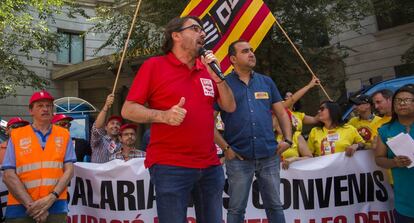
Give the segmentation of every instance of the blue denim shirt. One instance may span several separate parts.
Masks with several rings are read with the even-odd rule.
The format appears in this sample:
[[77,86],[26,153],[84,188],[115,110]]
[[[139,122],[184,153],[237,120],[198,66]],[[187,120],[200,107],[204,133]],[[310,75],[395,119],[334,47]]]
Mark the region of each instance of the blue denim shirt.
[[282,99],[278,90],[275,84],[271,78],[255,72],[254,71],[247,86],[234,71],[226,77],[226,81],[232,90],[234,95],[237,107],[233,113],[228,113],[221,110],[216,104],[216,110],[220,112],[225,128],[223,137],[235,152],[246,158],[252,159],[256,159],[268,157],[274,155],[276,150],[277,144],[273,130],[271,112],[273,104],[281,101]]

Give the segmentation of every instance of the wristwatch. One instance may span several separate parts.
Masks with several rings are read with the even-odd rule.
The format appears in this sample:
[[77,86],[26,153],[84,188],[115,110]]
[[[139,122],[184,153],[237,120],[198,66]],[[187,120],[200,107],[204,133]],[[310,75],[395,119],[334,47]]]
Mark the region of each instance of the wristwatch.
[[291,146],[293,145],[293,142],[287,139],[285,139],[284,142],[285,142]]

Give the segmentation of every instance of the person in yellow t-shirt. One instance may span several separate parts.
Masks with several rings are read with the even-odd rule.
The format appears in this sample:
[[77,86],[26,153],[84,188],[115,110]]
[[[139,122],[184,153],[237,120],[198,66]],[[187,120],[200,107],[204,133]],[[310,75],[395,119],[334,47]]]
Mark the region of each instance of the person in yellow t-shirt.
[[354,98],[350,98],[351,103],[355,104],[354,108],[358,115],[358,117],[354,117],[349,120],[347,124],[352,126],[356,128],[361,136],[365,142],[365,149],[371,149],[373,141],[378,134],[378,123],[382,118],[377,116],[372,113],[372,103],[371,98],[367,95],[362,94]]
[[319,156],[342,152],[344,152],[348,156],[352,156],[359,148],[363,148],[364,141],[355,128],[342,122],[340,108],[338,104],[334,102],[327,101],[322,103],[318,111],[319,126],[313,128],[309,134],[308,143],[308,147],[314,156]]
[[[306,141],[299,131],[296,131],[295,127],[292,127],[292,132],[295,132],[294,133],[292,137],[292,145],[286,150],[281,154],[282,158],[282,168],[284,169],[288,169],[290,164],[293,162],[313,157],[311,152],[310,152],[308,147]],[[277,143],[278,142],[284,141],[282,131],[280,127],[277,119],[276,116],[272,115],[273,125],[275,131],[276,139]]]
[[302,130],[303,124],[313,125],[318,123],[318,121],[315,117],[307,115],[303,112],[299,112],[299,103],[298,101],[312,88],[320,83],[319,79],[315,77],[313,77],[311,81],[305,86],[294,93],[293,94],[290,92],[286,92],[285,97],[283,103],[284,107],[288,109],[291,112],[292,116],[291,115],[292,126],[296,128],[296,132],[297,131],[301,132]]
[[[378,114],[383,117],[377,122],[377,127],[378,129],[383,125],[391,121],[392,115],[392,101],[393,93],[391,90],[387,89],[383,89],[373,93],[371,97],[376,110]],[[394,182],[392,174],[391,169],[388,169],[389,182],[392,186]],[[375,145],[374,150],[376,146],[377,145]]]
[[378,114],[382,117],[380,121],[378,123],[378,128],[382,126],[383,124],[387,123],[391,120],[392,112],[392,100],[393,92],[390,90],[386,89],[382,89],[373,93],[371,97],[375,108]]

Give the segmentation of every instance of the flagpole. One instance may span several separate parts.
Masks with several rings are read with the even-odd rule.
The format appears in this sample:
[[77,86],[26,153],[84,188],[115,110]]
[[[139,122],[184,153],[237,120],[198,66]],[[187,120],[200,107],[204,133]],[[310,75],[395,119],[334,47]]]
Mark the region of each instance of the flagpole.
[[[275,18],[276,23],[279,28],[282,32],[286,38],[287,38],[291,45],[299,56],[305,65],[312,75],[313,77],[317,78],[317,77],[311,68],[303,57],[302,55],[290,38],[278,21],[278,20],[279,19]],[[323,84],[319,83],[320,88],[322,89],[325,95],[328,99],[328,100],[332,101],[332,100],[325,89],[322,85]]]
[[117,72],[116,78],[114,84],[112,92],[113,95],[115,92],[119,77],[120,73],[123,63],[126,53],[130,38],[131,34],[135,24],[138,13],[141,3],[142,0],[138,0],[138,2],[130,28],[128,34],[123,50],[119,66]]

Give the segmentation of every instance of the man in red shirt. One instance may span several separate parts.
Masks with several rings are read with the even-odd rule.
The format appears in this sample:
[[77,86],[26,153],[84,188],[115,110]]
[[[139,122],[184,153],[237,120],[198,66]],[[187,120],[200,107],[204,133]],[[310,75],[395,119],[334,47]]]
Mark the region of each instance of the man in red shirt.
[[[190,194],[193,189],[197,218],[198,222],[218,223],[222,221],[222,194],[224,183],[224,173],[217,156],[214,141],[214,110],[213,106],[216,101],[222,109],[231,112],[235,110],[236,106],[232,92],[225,80],[221,80],[206,64],[217,60],[210,50],[204,57],[199,58],[198,52],[204,43],[205,33],[202,27],[202,22],[196,17],[173,18],[166,26],[163,50],[165,55],[151,58],[144,62],[137,74],[122,109],[123,117],[132,121],[140,123],[151,123],[151,135],[145,162],[146,167],[150,170],[151,180],[155,187],[158,217],[160,223],[179,223],[186,222],[187,205]],[[143,106],[148,102],[148,107]]]

